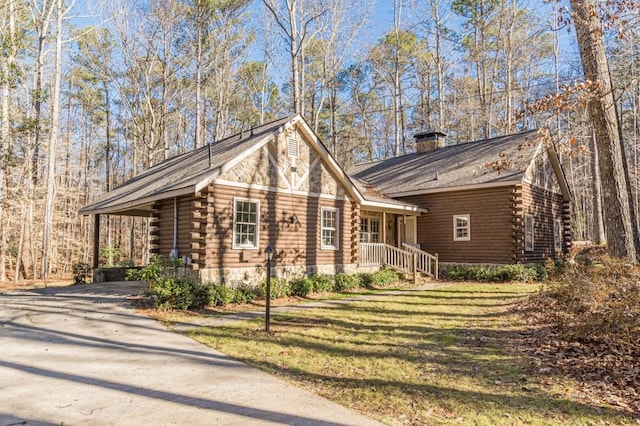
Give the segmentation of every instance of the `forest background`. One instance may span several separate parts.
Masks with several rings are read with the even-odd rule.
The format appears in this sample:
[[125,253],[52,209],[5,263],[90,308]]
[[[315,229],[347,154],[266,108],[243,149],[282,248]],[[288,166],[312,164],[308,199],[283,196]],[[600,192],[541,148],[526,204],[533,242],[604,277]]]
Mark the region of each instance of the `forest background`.
[[[413,152],[413,134],[426,128],[445,132],[449,143],[459,143],[548,126],[562,159],[573,196],[572,228],[573,240],[604,240],[594,130],[586,106],[594,87],[584,76],[568,2],[501,0],[255,0],[95,0],[4,0],[0,8],[0,281],[51,278],[69,273],[74,262],[91,262],[92,222],[76,212],[81,206],[159,161],[294,112],[302,114],[342,166]],[[611,28],[623,20],[625,28],[604,32],[615,103],[618,114],[634,210],[638,209],[639,181],[638,151],[640,84],[638,9],[624,9],[602,21]],[[145,264],[149,241],[147,219],[115,216],[103,218],[101,264]]]

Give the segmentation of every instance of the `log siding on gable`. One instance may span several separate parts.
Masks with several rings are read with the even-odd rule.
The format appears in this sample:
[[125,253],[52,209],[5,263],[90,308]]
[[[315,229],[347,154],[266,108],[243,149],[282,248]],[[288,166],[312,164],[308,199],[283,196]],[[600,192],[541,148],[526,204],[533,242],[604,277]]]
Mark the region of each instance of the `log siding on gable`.
[[[516,238],[515,254],[517,263],[527,263],[543,261],[549,258],[555,259],[562,256],[568,249],[570,238],[567,203],[564,203],[562,195],[527,183],[517,186],[518,207],[515,213],[515,229],[522,238]],[[534,224],[534,243],[533,250],[529,251],[525,250],[524,231],[524,219],[526,215],[532,215]],[[562,252],[556,252],[554,242],[554,220],[561,220],[563,224],[563,241]]]

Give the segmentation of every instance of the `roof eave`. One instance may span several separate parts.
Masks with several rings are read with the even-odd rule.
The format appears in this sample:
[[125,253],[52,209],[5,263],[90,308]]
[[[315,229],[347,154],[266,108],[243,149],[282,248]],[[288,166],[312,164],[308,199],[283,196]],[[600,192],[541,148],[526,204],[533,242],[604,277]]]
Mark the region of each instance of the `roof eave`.
[[408,204],[404,205],[393,203],[388,203],[376,201],[365,200],[361,202],[361,208],[367,208],[379,210],[394,213],[398,212],[403,214],[410,213],[418,214],[423,213],[427,213],[428,209]]
[[134,216],[144,216],[141,214],[131,214],[131,212],[151,211],[146,208],[156,201],[179,196],[191,194],[195,193],[195,186],[190,186],[166,192],[160,193],[130,202],[117,204],[106,207],[101,207],[90,205],[86,206],[79,210],[82,215],[86,216],[94,214],[108,214]]
[[436,193],[460,191],[465,190],[471,190],[518,185],[523,180],[521,179],[513,179],[497,182],[466,185],[462,185],[447,187],[442,187],[401,192],[391,193],[385,193],[384,195],[391,198],[397,198]]

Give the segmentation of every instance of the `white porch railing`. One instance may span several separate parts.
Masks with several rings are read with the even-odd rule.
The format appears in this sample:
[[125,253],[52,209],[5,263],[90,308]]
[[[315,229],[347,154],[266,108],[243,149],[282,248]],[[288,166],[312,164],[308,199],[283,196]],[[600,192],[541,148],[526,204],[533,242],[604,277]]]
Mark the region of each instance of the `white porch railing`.
[[360,243],[360,266],[379,266],[383,265],[384,258],[385,254],[385,243]]
[[404,273],[411,274],[415,282],[418,271],[430,276],[437,278],[438,270],[438,257],[422,251],[417,248],[404,244],[402,249],[383,243],[360,243],[360,266],[386,266]]
[[429,276],[435,277],[437,280],[438,274],[438,255],[433,255],[429,253],[423,251],[411,245],[403,243],[402,245],[404,250],[416,254],[417,270]]

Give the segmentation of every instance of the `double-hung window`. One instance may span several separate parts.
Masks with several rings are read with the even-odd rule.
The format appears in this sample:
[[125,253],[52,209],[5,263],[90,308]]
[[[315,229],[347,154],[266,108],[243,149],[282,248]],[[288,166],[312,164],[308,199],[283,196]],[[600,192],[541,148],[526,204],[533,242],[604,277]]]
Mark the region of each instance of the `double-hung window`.
[[453,237],[454,241],[471,241],[470,230],[470,215],[466,214],[467,215],[453,215]]
[[321,249],[338,249],[338,232],[339,210],[335,208],[323,207],[321,209]]
[[236,198],[234,200],[233,249],[258,249],[259,240],[259,213],[260,205],[259,201]]
[[525,251],[534,251],[534,219],[533,215],[529,214],[525,214],[524,221],[524,239]]
[[360,222],[361,226],[360,233],[360,242],[369,243],[380,243],[380,219],[375,217],[362,217]]

